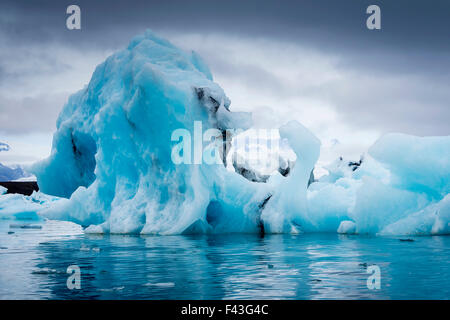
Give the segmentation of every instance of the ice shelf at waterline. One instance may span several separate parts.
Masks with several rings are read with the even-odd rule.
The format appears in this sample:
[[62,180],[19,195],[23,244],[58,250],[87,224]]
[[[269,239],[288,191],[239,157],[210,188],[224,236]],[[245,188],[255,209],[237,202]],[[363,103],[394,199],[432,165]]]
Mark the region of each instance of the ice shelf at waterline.
[[132,39],[127,49],[114,54],[97,67],[88,86],[71,96],[59,116],[51,156],[33,167],[41,192],[63,198],[39,210],[40,215],[47,218],[73,221],[87,227],[85,232],[162,234],[244,232],[286,233],[319,232],[386,234],[450,234],[450,137],[417,137],[400,134],[390,134],[381,138],[370,148],[361,161],[352,163],[341,158],[327,167],[329,174],[314,182],[310,175],[320,154],[320,142],[313,133],[297,122],[291,120],[279,129],[281,138],[286,140],[297,156],[295,165],[285,177],[276,170],[266,182],[254,182],[220,164],[175,164],[172,160],[173,143],[170,138],[174,130],[182,128],[193,131],[194,122],[201,121],[204,129],[216,128],[222,132],[232,128],[246,129],[252,126],[250,114],[232,112],[229,100],[219,85],[214,82],[208,68],[197,54],[183,52],[167,41],[149,32]]

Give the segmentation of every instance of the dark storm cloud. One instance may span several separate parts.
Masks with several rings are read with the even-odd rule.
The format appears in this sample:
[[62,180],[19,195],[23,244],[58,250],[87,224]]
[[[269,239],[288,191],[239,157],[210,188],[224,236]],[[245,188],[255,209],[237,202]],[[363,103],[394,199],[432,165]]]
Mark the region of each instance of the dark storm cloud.
[[[317,47],[321,50],[347,56],[347,62],[353,66],[365,66],[369,62],[376,70],[385,70],[440,72],[443,65],[450,67],[449,57],[450,53],[450,2],[446,0],[424,1],[399,0],[393,1],[355,0],[283,0],[231,0],[223,1],[201,0],[114,0],[53,1],[45,0],[31,1],[4,0],[1,5],[0,28],[10,42],[30,44],[34,43],[57,42],[68,46],[85,47],[91,50],[101,48],[116,49],[124,46],[130,38],[148,28],[158,31],[185,32],[219,32],[245,37],[265,37]],[[371,4],[378,4],[382,10],[382,30],[372,32],[365,27],[366,9]],[[82,30],[70,31],[65,28],[66,9],[69,4],[77,4],[81,7],[82,19]],[[444,59],[436,58],[444,55]]]
[[[0,86],[6,82],[20,84],[31,74],[38,72],[64,72],[65,65],[60,57],[55,57],[53,70],[51,66],[53,52],[43,52],[41,59],[33,57],[37,62],[35,68],[8,70],[8,64],[17,63],[17,59],[7,59],[5,55],[15,55],[15,47],[25,47],[33,54],[33,48],[50,44],[89,52],[97,50],[115,50],[126,45],[130,38],[148,28],[156,31],[182,35],[186,33],[217,33],[231,35],[244,41],[258,37],[311,47],[339,58],[337,67],[348,75],[345,83],[333,82],[325,86],[298,92],[306,96],[325,96],[336,108],[342,121],[357,126],[367,126],[386,131],[396,128],[400,131],[419,134],[449,134],[450,102],[449,80],[450,76],[450,0],[425,1],[327,0],[288,1],[236,0],[219,1],[205,0],[172,0],[160,1],[128,0],[44,1],[3,0],[0,5],[0,47],[2,59],[0,66]],[[213,73],[234,74],[242,84],[272,91],[274,95],[286,95],[288,90],[277,77],[265,68],[240,62],[208,57]],[[7,118],[5,112],[15,113],[30,110],[32,105],[41,105],[41,118],[52,119],[62,100],[61,95],[49,95],[41,100],[24,96],[23,100],[0,97],[0,117]],[[81,6],[82,30],[70,31],[65,28],[66,9],[71,3]],[[381,6],[382,30],[370,31],[365,26],[366,17],[365,10],[371,3]],[[34,125],[39,130],[55,126],[46,120]],[[0,123],[4,130],[14,130],[14,124]],[[229,44],[217,42],[217,51]],[[16,118],[10,114],[7,119]],[[29,126],[33,126],[30,116]],[[15,131],[21,131],[17,125]],[[7,108],[6,103],[13,107]]]
[[[450,46],[448,39],[450,27],[449,13],[450,4],[447,0],[424,1],[398,0],[394,1],[340,0],[283,0],[231,0],[223,1],[201,0],[149,0],[123,0],[45,1],[3,0],[1,6],[2,10],[7,18],[2,19],[2,28],[19,41],[46,41],[54,39],[61,41],[84,41],[88,44],[109,44],[124,40],[146,28],[185,31],[211,30],[237,34],[284,38],[294,41],[306,41],[335,48],[350,49],[363,48],[367,45],[388,46],[395,48],[405,48],[441,50],[449,50]],[[82,30],[78,32],[71,32],[65,29],[65,10],[69,4],[78,4],[82,10]],[[377,32],[368,31],[365,26],[365,9],[371,4],[379,4],[382,9],[382,30]],[[118,35],[116,39],[100,36],[105,33]]]

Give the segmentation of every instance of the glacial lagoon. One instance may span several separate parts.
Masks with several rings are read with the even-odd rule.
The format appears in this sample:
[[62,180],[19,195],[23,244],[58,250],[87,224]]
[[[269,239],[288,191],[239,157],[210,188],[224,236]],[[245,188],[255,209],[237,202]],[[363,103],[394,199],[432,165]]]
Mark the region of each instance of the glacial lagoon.
[[[268,235],[262,236],[250,234],[161,236],[119,235],[85,235],[80,227],[72,223],[48,220],[39,222],[0,220],[0,299],[447,299],[450,295],[450,236],[386,237],[316,233],[293,235]],[[79,266],[81,273],[81,289],[69,289],[67,285],[67,268],[72,265]],[[369,266],[378,266],[380,271],[380,289],[368,289],[367,280],[371,275],[368,271]]]

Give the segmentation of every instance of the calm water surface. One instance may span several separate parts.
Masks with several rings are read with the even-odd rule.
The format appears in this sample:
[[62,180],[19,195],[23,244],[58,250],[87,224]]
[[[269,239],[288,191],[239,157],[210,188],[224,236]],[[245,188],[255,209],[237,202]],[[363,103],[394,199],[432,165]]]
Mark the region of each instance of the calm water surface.
[[[258,236],[254,235],[192,236],[101,236],[85,235],[79,227],[71,223],[50,221],[37,223],[42,229],[19,228],[24,222],[0,220],[0,299],[450,299],[450,236],[414,237],[412,241],[399,241],[405,237],[340,236],[335,234],[279,235]],[[66,271],[69,265],[78,265],[81,270],[81,290],[68,290],[66,283],[68,275]],[[378,265],[381,271],[381,290],[369,290],[367,286],[367,266]]]

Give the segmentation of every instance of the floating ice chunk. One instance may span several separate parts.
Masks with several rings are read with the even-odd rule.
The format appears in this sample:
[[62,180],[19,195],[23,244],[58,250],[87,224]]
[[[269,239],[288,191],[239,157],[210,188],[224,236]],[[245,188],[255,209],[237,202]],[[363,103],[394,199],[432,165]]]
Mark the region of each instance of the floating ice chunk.
[[356,224],[352,221],[346,220],[341,222],[337,230],[337,233],[342,234],[355,234],[356,232]]
[[356,196],[356,205],[350,217],[356,222],[358,233],[362,233],[375,234],[381,231],[384,227],[401,219],[425,207],[428,203],[425,195],[414,193],[410,191],[398,189],[384,184],[377,180],[371,177],[365,177],[361,186],[358,190]]
[[106,288],[98,289],[98,291],[105,292],[110,292],[121,291],[126,287],[124,286],[118,286],[120,287]]
[[0,219],[16,219],[35,220],[39,219],[37,212],[42,209],[42,206],[32,201],[27,197],[19,194],[8,194],[0,196]]
[[41,225],[31,224],[10,224],[9,228],[31,229],[42,229],[42,227]]
[[0,186],[0,195],[6,194],[7,190],[8,189],[2,186]]
[[388,134],[379,139],[369,150],[369,154],[388,168],[392,175],[392,185],[397,187],[415,192],[426,193],[429,197],[440,200],[446,195],[450,193],[450,136],[436,137],[419,137],[398,133],[393,134]]
[[57,274],[66,274],[65,270],[60,270],[48,268],[37,268],[31,271],[32,274],[42,275]]
[[169,288],[176,286],[174,282],[168,282],[154,283],[148,282],[150,283],[145,283],[144,286],[154,287]]
[[369,154],[362,157],[361,162],[350,162],[341,158],[326,168],[330,173],[320,178],[319,183],[313,183],[308,190],[309,210],[315,221],[316,230],[327,231],[340,220],[351,220],[355,222],[356,232],[371,234],[442,234],[448,232],[449,217],[446,213],[448,209],[445,205],[445,201],[438,203],[448,193],[449,173],[450,175],[449,154],[450,137],[434,137],[422,138],[399,134],[390,134],[381,138],[369,150]]
[[450,234],[450,195],[448,195],[443,199],[436,203],[432,203],[421,210],[413,213],[393,223],[388,225],[381,230],[380,234],[399,235],[443,235]]
[[105,232],[101,225],[91,225],[85,229],[84,232],[88,234],[104,234]]
[[50,196],[43,194],[40,192],[33,192],[32,196],[26,196],[19,194],[8,194],[0,195],[0,219],[7,219],[30,220],[40,220],[38,213],[44,209],[49,208],[53,202],[59,201],[57,197]]

